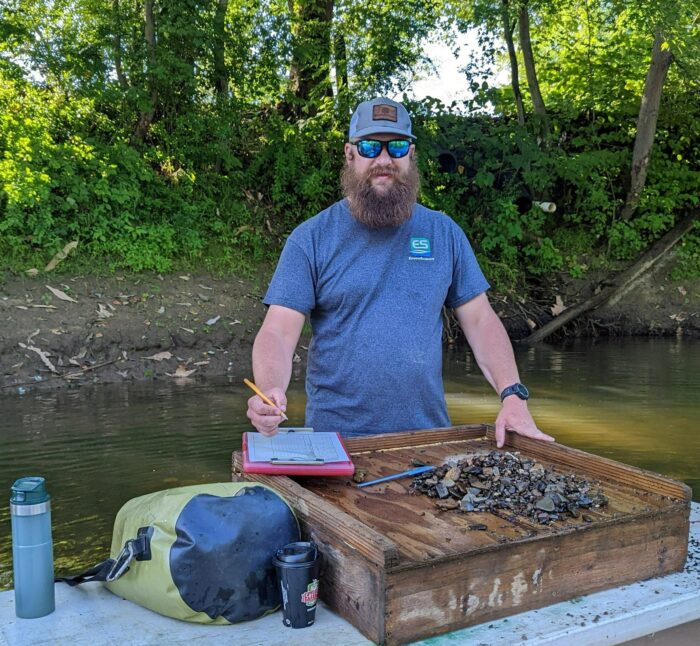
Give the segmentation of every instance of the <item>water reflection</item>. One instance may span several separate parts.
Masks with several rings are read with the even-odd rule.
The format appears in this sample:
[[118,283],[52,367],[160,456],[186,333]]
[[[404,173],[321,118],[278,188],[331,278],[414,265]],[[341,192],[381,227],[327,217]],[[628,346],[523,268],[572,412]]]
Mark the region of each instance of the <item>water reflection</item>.
[[[541,429],[555,436],[558,442],[682,479],[693,487],[695,498],[700,497],[700,435],[695,431],[700,407],[695,391],[700,378],[700,342],[693,340],[622,339],[613,341],[579,341],[564,349],[543,345],[517,352],[521,375],[534,395],[530,407]],[[453,352],[447,359],[446,388],[453,421],[459,423],[481,419],[493,420],[498,410],[498,402],[490,389],[470,366],[471,360]]]
[[[104,559],[110,546],[113,519],[120,506],[132,497],[169,487],[230,479],[230,453],[240,446],[241,433],[249,428],[245,412],[249,391],[243,384],[222,382],[178,384],[169,383],[90,387],[2,399],[3,429],[0,438],[0,489],[8,500],[10,486],[16,477],[29,474],[45,475],[52,495],[56,567],[58,572],[73,572]],[[521,375],[533,394],[531,409],[542,429],[556,437],[558,442],[682,479],[694,488],[696,500],[700,498],[700,436],[696,431],[699,408],[695,385],[700,382],[700,342],[688,340],[623,340],[575,343],[563,349],[543,345],[517,351]],[[499,401],[479,372],[473,358],[464,351],[452,351],[445,356],[445,382],[447,402],[454,423],[494,421]],[[11,585],[11,554],[8,504],[0,504],[0,590]],[[288,413],[291,424],[303,424],[304,398],[303,382],[297,378],[290,388]]]

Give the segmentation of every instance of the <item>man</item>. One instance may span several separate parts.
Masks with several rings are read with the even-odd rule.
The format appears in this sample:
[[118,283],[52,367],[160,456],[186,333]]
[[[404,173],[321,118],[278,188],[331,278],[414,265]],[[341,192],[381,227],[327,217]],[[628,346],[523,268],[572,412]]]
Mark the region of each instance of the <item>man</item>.
[[346,198],[298,226],[289,237],[264,300],[269,309],[253,346],[254,381],[277,406],[266,405],[256,394],[248,402],[248,416],[259,433],[269,436],[277,432],[287,402],[285,393],[291,377],[292,360],[306,317],[310,317],[313,335],[308,354],[306,423],[319,431],[338,431],[345,437],[449,425],[442,381],[442,305],[452,307],[481,369],[503,401],[496,422],[497,446],[503,446],[506,428],[539,440],[554,440],[538,430],[527,408],[527,389],[520,383],[511,345],[503,325],[491,307],[484,292],[489,288],[463,231],[450,217],[417,204],[419,181],[410,118],[403,105],[384,97],[361,103],[351,118],[341,182]]

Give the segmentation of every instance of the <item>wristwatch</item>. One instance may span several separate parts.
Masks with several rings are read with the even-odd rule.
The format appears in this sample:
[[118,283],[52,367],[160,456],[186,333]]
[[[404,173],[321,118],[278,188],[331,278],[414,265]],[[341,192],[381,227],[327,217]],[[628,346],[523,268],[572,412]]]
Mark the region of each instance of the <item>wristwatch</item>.
[[516,383],[512,385],[505,388],[500,394],[500,399],[502,403],[505,398],[512,395],[516,395],[518,397],[523,400],[527,400],[529,397],[529,392],[525,385],[521,383]]

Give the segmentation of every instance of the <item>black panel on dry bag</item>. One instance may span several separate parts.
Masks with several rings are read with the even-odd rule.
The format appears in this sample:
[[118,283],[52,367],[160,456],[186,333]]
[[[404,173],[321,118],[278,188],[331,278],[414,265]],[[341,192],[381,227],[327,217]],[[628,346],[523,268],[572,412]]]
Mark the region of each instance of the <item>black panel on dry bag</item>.
[[177,538],[170,551],[170,568],[172,577],[182,598],[193,610],[203,612],[212,618],[222,616],[231,623],[255,618],[280,605],[280,596],[271,559],[277,549],[291,542],[299,540],[299,531],[297,521],[287,504],[273,492],[263,487],[251,486],[241,490],[240,494],[230,497],[221,497],[204,494],[195,496],[182,509],[175,526]]

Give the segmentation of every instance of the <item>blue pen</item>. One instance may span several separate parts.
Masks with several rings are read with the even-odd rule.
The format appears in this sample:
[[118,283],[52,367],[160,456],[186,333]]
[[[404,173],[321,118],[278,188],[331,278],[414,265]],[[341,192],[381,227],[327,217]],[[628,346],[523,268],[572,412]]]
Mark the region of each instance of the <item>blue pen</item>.
[[437,467],[431,466],[421,466],[405,471],[366,482],[358,484],[357,487],[364,487],[388,481],[409,476],[413,476],[430,471],[435,469]]

